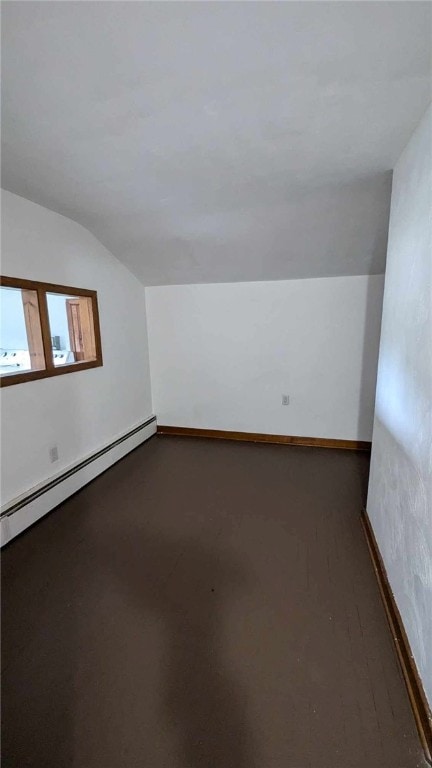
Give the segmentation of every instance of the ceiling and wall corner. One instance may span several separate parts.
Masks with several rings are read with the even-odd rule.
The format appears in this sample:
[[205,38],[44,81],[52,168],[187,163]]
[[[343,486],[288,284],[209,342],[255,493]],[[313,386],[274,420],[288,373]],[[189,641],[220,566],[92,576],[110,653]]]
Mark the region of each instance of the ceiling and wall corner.
[[9,190],[67,216],[84,225],[146,285],[270,280],[383,273],[385,260],[391,169],[430,100],[430,2],[149,3],[145,2],[2,2],[3,72],[2,184]]

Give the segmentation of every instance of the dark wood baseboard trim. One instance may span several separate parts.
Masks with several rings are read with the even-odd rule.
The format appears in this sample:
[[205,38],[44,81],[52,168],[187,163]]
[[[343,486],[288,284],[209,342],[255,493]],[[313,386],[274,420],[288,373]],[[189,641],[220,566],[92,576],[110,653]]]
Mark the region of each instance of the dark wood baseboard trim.
[[157,428],[157,433],[163,435],[174,435],[179,436],[211,438],[242,441],[316,447],[335,448],[349,450],[371,450],[371,442],[324,438],[276,435],[261,433],[254,433],[233,431],[192,428],[158,425]]
[[415,662],[401,616],[394,597],[387,575],[384,563],[366,510],[362,511],[362,522],[367,542],[382,598],[391,632],[407,689],[420,738],[427,761],[432,765],[432,715]]

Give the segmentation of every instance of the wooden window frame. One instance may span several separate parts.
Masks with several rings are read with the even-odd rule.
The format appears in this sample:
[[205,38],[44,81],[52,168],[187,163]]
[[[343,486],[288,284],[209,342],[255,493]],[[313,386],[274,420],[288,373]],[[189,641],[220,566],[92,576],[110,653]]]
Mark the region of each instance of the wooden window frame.
[[[45,362],[45,369],[25,371],[21,373],[11,373],[0,377],[0,387],[10,386],[27,382],[76,372],[103,366],[103,361],[98,306],[97,291],[25,279],[0,276],[0,287],[12,288],[37,292],[40,324]],[[91,299],[95,342],[96,356],[93,360],[70,363],[56,367],[54,364],[47,298],[47,293],[64,294],[75,297],[86,297]]]

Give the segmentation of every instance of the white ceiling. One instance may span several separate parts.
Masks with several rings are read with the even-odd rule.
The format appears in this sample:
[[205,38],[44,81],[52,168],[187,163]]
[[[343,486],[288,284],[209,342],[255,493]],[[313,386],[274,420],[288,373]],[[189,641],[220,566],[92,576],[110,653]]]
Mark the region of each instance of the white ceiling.
[[431,98],[430,61],[431,3],[416,2],[197,2],[2,2],[3,70],[3,187],[68,216],[87,227],[146,284],[184,283],[287,278],[383,272],[390,184],[389,173]]

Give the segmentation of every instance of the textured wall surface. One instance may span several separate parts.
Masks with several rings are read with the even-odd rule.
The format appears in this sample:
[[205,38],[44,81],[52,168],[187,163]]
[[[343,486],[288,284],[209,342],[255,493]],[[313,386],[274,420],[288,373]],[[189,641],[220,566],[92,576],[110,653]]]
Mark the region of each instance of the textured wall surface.
[[432,200],[432,110],[429,109],[398,162],[394,174],[378,375],[368,510],[390,581],[428,698],[432,705],[432,311],[432,229],[431,222]]

